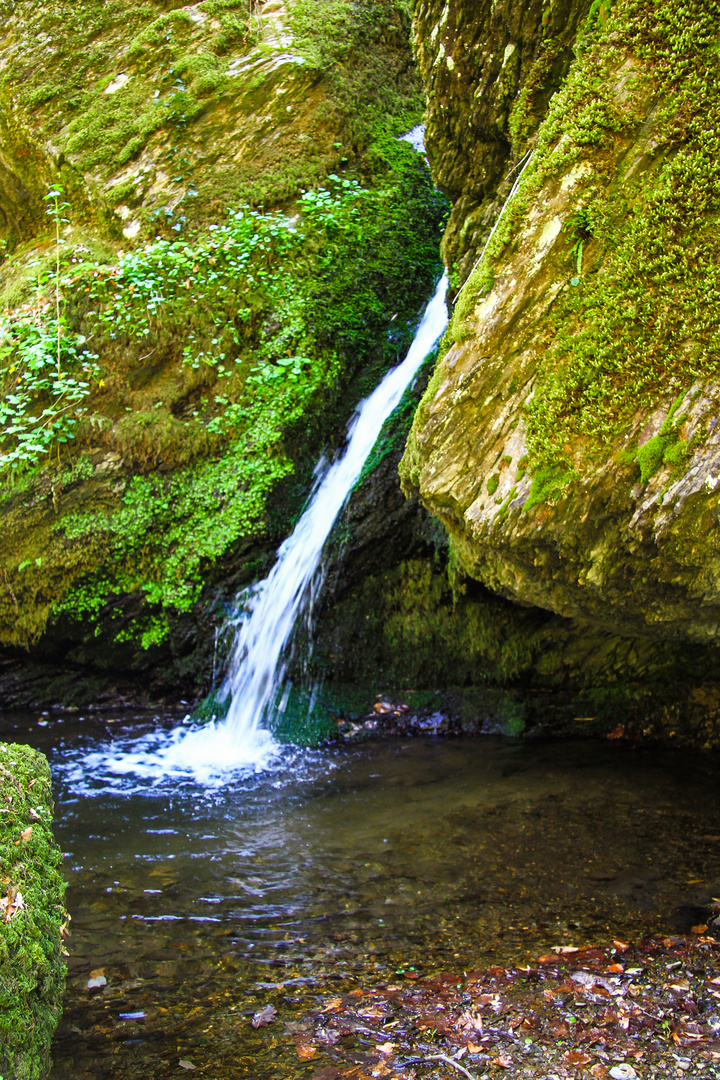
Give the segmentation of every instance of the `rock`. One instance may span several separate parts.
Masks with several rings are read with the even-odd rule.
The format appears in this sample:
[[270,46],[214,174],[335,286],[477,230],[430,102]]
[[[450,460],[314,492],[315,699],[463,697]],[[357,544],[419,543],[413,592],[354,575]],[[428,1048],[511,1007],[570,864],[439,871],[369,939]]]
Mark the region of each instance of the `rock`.
[[612,1080],[635,1080],[637,1073],[631,1065],[623,1063],[612,1067],[609,1071],[609,1074]]
[[[532,65],[549,45],[534,7],[522,4],[526,37],[518,38],[511,17],[506,33],[517,50],[503,54],[505,26],[489,2],[470,6],[455,2],[420,4],[416,17],[419,54],[432,99],[426,137],[429,159],[456,202],[444,250],[462,284],[443,354],[417,413],[401,469],[406,492],[419,499],[447,528],[457,569],[503,597],[627,636],[678,642],[714,642],[720,632],[720,515],[716,486],[720,475],[719,370],[704,336],[716,334],[720,319],[698,263],[685,254],[701,244],[720,257],[711,217],[720,203],[720,191],[708,177],[694,128],[673,110],[690,108],[701,130],[720,128],[717,56],[702,31],[709,17],[700,7],[689,9],[667,42],[657,4],[616,3],[612,9],[575,7],[563,41],[575,54],[544,119],[541,106],[527,106],[543,79]],[[482,249],[505,189],[498,182],[507,165],[500,133],[507,131],[511,160],[528,165],[487,251]],[[674,186],[675,169],[683,168],[705,193],[701,213],[691,184]],[[665,312],[675,308],[681,291],[692,304],[675,325],[665,324]],[[671,189],[673,227],[665,233],[660,208]],[[476,219],[470,209],[497,194],[494,212]],[[655,80],[654,50],[664,51],[667,78]],[[689,66],[681,35],[698,33]],[[488,44],[473,53],[467,46],[489,32]],[[672,137],[660,116],[678,117]],[[449,55],[461,66],[449,70]]]

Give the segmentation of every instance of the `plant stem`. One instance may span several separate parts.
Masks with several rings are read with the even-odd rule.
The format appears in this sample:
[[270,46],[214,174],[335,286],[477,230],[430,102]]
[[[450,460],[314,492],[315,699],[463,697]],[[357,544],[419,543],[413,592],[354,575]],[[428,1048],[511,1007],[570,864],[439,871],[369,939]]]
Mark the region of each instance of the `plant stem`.
[[56,286],[55,290],[56,296],[57,345],[57,366],[58,380],[61,375],[60,361],[61,343],[60,302],[59,275],[60,271],[60,248],[59,225],[59,197],[56,193],[54,201],[55,205],[56,239]]

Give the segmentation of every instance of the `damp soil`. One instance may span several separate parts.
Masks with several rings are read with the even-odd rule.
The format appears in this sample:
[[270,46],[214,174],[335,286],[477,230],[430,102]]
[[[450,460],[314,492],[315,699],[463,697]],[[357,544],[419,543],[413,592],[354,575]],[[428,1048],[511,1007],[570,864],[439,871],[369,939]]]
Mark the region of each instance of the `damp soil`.
[[[534,967],[568,981],[565,967],[543,968],[538,959],[560,948],[596,949],[603,969],[613,962],[613,940],[641,949],[650,935],[669,946],[708,918],[720,889],[720,828],[716,819],[720,758],[586,742],[525,743],[495,738],[399,738],[310,752],[290,750],[271,770],[208,789],[186,782],[97,776],[92,751],[137,728],[138,717],[106,715],[102,718],[6,718],[2,736],[29,742],[49,755],[54,774],[57,836],[64,853],[72,927],[64,1017],[54,1041],[52,1080],[183,1076],[184,1072],[259,1080],[331,1076],[334,1058],[323,1059],[316,1032],[324,1011],[341,1013],[356,998],[393,986],[422,997],[444,976],[456,987],[458,1015],[473,978],[477,990],[486,972]],[[341,1076],[387,1075],[398,1070],[378,1049],[364,1062],[388,1022],[403,1025],[413,1011],[409,997],[375,1033],[370,1018],[344,1033]],[[411,1066],[417,1075],[462,1075],[437,1061]],[[417,1031],[423,1056],[443,1033]],[[471,1044],[478,1033],[460,1033]]]

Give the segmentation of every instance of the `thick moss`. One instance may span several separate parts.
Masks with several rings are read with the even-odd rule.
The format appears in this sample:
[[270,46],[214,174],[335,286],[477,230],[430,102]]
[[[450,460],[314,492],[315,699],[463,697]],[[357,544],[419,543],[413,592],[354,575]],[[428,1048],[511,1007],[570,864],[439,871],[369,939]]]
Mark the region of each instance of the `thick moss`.
[[0,744],[0,880],[3,889],[0,904],[0,1069],[5,1080],[43,1080],[49,1069],[50,1042],[61,1013],[61,1002],[65,976],[62,938],[69,920],[64,907],[64,885],[59,868],[62,857],[53,838],[51,827],[53,808],[48,764],[42,755],[26,746]]

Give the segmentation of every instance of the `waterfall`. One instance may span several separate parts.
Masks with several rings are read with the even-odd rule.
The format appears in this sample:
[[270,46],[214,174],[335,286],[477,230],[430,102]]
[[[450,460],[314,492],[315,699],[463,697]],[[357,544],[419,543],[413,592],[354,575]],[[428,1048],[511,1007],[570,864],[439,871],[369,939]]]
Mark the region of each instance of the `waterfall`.
[[316,468],[314,485],[309,501],[292,534],[280,546],[276,563],[267,578],[255,587],[236,633],[230,670],[220,694],[231,700],[226,718],[192,730],[181,727],[165,738],[165,744],[116,757],[109,763],[112,771],[151,777],[172,774],[194,774],[201,782],[235,768],[263,768],[278,749],[266,725],[268,708],[275,702],[285,676],[284,653],[297,620],[309,598],[312,583],[320,567],[323,548],[333,526],[353,488],[388,416],[395,410],[409,384],[448,324],[445,297],[448,279],[444,275],[426,309],[405,360],[388,372],[373,393],[359,405],[349,424],[345,449],[332,464],[322,457]]

